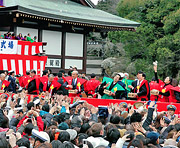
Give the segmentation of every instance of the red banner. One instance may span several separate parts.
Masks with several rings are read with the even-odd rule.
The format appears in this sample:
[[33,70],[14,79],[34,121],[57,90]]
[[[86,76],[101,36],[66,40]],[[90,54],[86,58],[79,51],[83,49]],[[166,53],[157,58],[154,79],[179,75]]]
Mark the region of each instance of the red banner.
[[16,74],[18,74],[25,75],[27,70],[31,70],[32,69],[36,70],[37,74],[40,75],[41,75],[42,71],[45,69],[45,65],[47,60],[47,56],[33,56],[21,55],[5,54],[0,54],[0,70],[6,70],[11,71],[9,70],[14,70]]
[[[117,102],[118,104],[122,102],[126,102],[128,105],[129,103],[133,105],[133,104],[137,102],[137,101],[128,100],[124,100],[110,99],[95,99],[87,98],[83,98],[80,100],[84,100],[86,101],[90,104],[91,104],[96,107],[101,106],[109,106],[110,103],[116,104]],[[165,111],[167,111],[167,106],[170,105],[175,105],[177,109],[175,113],[178,114],[180,114],[180,103],[176,103],[162,102],[157,102],[158,108],[157,106],[158,112]],[[71,104],[73,101],[73,97],[71,101],[72,101]],[[139,100],[138,102],[140,102]],[[144,101],[143,103],[145,103]]]
[[32,43],[28,41],[18,41],[18,45],[17,54],[22,55],[34,55],[39,53],[43,53],[42,46],[42,42],[34,42]]

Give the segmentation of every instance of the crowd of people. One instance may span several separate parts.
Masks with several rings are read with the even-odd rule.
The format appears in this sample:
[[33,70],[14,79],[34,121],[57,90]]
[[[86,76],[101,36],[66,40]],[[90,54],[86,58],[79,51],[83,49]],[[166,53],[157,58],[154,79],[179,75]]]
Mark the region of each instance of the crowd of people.
[[20,32],[19,35],[15,35],[14,33],[7,32],[9,33],[4,34],[0,33],[0,39],[4,39],[19,40],[24,41],[37,42],[37,38],[35,35],[33,39],[30,34],[31,33],[26,34],[28,35],[23,37],[23,36]]
[[[35,70],[27,71],[25,76],[15,75],[15,71],[3,71],[0,75],[0,86],[1,90],[0,101],[0,148],[16,148],[20,147],[35,148],[107,148],[156,148],[154,147],[175,148],[180,147],[180,117],[175,113],[177,109],[174,105],[167,105],[162,112],[158,112],[156,101],[168,101],[173,99],[172,92],[176,90],[171,84],[172,80],[171,77],[167,77],[164,82],[158,79],[157,72],[157,65],[154,65],[155,77],[151,83],[147,82],[145,73],[139,71],[137,75],[137,80],[129,81],[127,73],[118,73],[112,78],[104,77],[102,81],[97,80],[95,74],[91,74],[90,79],[84,74],[79,74],[76,67],[71,68],[67,76],[64,70],[60,70],[56,76],[53,75],[50,69],[43,71],[42,77],[37,75]],[[134,104],[128,104],[125,102],[96,107],[81,99],[81,97],[109,99],[129,99],[146,101],[146,104],[138,101]],[[36,94],[36,97],[28,94]],[[177,97],[173,98],[178,101]],[[72,103],[71,98],[74,98]]]

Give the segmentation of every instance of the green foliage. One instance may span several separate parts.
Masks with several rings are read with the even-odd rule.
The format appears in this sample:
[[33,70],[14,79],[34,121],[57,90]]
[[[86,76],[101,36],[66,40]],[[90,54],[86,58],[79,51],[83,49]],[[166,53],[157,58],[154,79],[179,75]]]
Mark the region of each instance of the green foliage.
[[148,80],[152,79],[153,74],[152,65],[153,61],[157,60],[159,64],[158,71],[159,75],[163,78],[168,75],[175,77],[177,76],[180,68],[180,26],[180,0],[121,0],[118,4],[117,9],[119,16],[132,20],[140,22],[141,26],[136,29],[136,32],[119,31],[113,32],[109,32],[108,37],[114,44],[120,42],[124,44],[124,48],[126,53],[126,56],[130,58],[131,62],[134,62],[135,64],[136,71],[141,70],[145,71],[147,75]]

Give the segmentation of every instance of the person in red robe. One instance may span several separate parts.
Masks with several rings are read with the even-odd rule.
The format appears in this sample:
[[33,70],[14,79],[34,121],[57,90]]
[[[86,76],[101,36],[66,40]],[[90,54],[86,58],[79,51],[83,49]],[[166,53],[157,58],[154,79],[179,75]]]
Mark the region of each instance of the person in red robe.
[[[159,91],[160,90],[159,87],[159,83],[158,85],[157,81],[155,81],[154,77],[150,83],[149,84],[150,88],[150,92],[151,90],[155,90]],[[150,100],[153,101],[157,101],[158,99],[158,95],[152,95],[151,93]]]
[[56,90],[59,90],[61,86],[61,84],[57,82],[54,78],[54,75],[52,74],[51,73],[48,77],[46,76],[41,77],[40,79],[40,83],[39,88],[40,94],[47,92],[51,93],[49,94],[52,95],[58,91]]
[[158,79],[157,72],[157,65],[154,65],[155,77],[156,80],[159,85],[159,92],[158,101],[165,102],[169,102],[173,96],[171,93],[170,89],[174,87],[171,85],[172,81],[172,77],[166,77],[164,81],[164,82]]
[[73,76],[65,77],[65,81],[66,81],[63,85],[65,88],[66,86],[66,89],[70,90],[74,90],[74,91],[73,93],[69,93],[69,97],[73,97],[80,96],[81,98],[81,92],[85,91],[84,90],[84,86],[83,85],[86,81],[86,80],[79,78],[78,77],[78,71],[74,71],[73,70],[72,75]]
[[19,77],[19,85],[24,88],[26,89],[29,83],[32,79],[30,75],[30,71],[28,71],[30,70],[26,71],[26,75]]
[[96,80],[96,76],[93,72],[91,75],[91,79],[88,81],[86,83],[85,91],[88,97],[89,95],[92,96],[94,97],[92,98],[97,98],[97,92],[98,88],[101,83],[100,81]]
[[[158,80],[157,75],[157,65],[154,65],[154,71],[155,77],[153,77],[151,82],[149,83],[150,87],[150,91],[153,90],[155,90],[160,91],[160,87],[159,82],[161,80]],[[151,95],[150,97],[151,101],[158,101],[158,95]]]
[[7,92],[12,91],[12,89],[10,85],[10,82],[6,80],[5,79],[6,75],[4,74],[0,74],[0,86],[1,90],[7,91],[9,91]]
[[40,78],[37,74],[36,76],[36,71],[32,69],[30,72],[30,75],[32,79],[28,84],[27,88],[26,93],[33,94],[39,94],[39,87],[40,79],[38,78]]
[[170,91],[172,95],[172,98],[171,96],[169,102],[178,103],[180,103],[180,82],[179,85],[175,87],[172,87]]
[[133,84],[128,86],[130,89],[131,87],[132,92],[136,94],[136,97],[138,101],[146,101],[150,100],[150,89],[148,81],[144,78],[146,78],[145,72],[144,74],[142,71],[139,71],[137,75],[138,80],[137,80],[131,83]]

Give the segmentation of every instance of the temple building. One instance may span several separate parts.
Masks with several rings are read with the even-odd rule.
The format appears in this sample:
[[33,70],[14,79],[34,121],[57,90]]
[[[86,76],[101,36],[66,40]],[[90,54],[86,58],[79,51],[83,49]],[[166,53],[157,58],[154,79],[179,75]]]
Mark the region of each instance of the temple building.
[[70,66],[77,65],[79,72],[86,71],[87,45],[87,35],[91,32],[96,32],[105,33],[109,31],[119,31],[123,30],[134,31],[141,24],[136,22],[125,19],[108,13],[100,10],[96,9],[93,3],[89,0],[3,0],[5,1],[0,0],[0,5],[4,5],[0,9],[0,32],[13,32],[16,34],[22,33],[24,37],[24,35],[31,34],[31,37],[37,36],[37,40],[40,42],[47,42],[47,45],[45,47],[45,53],[48,57],[46,68],[51,68],[54,73],[58,72],[60,68],[68,70]]

